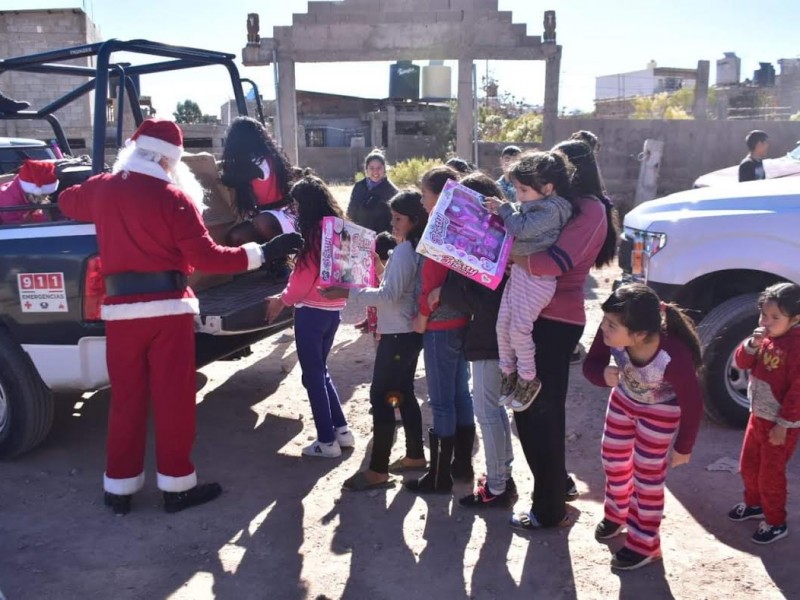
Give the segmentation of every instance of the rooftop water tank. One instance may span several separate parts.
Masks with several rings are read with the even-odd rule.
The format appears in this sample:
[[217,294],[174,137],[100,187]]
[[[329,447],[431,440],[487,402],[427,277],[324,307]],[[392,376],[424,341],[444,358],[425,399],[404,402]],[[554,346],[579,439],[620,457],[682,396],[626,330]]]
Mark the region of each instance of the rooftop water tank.
[[422,67],[422,77],[421,98],[425,100],[447,100],[452,97],[451,86],[451,67],[443,65],[443,61],[431,61],[430,65]]
[[397,63],[390,65],[390,82],[389,97],[395,99],[408,99],[415,100],[419,99],[420,66],[415,65],[410,61],[398,61]]

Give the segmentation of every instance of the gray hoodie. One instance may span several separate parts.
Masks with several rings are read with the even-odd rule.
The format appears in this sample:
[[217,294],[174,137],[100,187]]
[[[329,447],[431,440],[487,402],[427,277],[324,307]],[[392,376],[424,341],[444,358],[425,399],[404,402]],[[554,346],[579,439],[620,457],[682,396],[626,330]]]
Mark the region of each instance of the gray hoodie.
[[417,253],[410,242],[406,241],[394,248],[387,264],[380,286],[376,288],[351,289],[347,303],[359,307],[376,306],[378,315],[377,332],[383,334],[391,334],[408,333],[413,331],[413,320],[417,312],[415,290],[417,271]]
[[506,203],[499,207],[498,214],[503,219],[507,231],[514,236],[513,254],[526,256],[549,249],[556,241],[562,229],[571,217],[573,210],[572,205],[565,199],[555,194],[542,199],[528,202]]

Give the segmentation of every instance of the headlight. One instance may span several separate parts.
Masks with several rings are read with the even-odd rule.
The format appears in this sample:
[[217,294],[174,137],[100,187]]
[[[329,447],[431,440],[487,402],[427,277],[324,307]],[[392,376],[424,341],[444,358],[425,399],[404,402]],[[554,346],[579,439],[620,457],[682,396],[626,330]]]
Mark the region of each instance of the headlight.
[[640,279],[646,282],[648,279],[649,262],[659,251],[665,247],[667,240],[667,235],[663,233],[639,230],[631,228],[625,228],[625,236],[632,241],[631,268],[631,273],[634,278]]

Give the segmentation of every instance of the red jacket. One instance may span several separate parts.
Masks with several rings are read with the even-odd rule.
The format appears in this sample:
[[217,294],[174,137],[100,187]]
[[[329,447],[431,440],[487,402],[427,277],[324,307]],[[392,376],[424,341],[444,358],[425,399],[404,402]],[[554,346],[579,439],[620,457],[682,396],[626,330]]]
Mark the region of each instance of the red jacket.
[[777,338],[765,338],[759,348],[753,349],[748,346],[749,339],[741,344],[736,351],[734,357],[737,367],[751,370],[748,394],[751,401],[751,410],[755,416],[792,428],[800,427],[800,326],[795,326],[785,334]]
[[[261,251],[256,243],[234,248],[222,247],[212,241],[197,208],[190,198],[167,180],[164,170],[151,162],[151,166],[137,166],[135,170],[94,176],[81,185],[68,188],[61,193],[58,204],[64,214],[76,220],[95,223],[103,276],[126,272],[180,271],[188,276],[194,268],[217,273],[238,272],[256,268],[261,265]],[[197,314],[200,305],[189,287],[178,291],[109,297],[105,299],[101,316],[106,320],[119,320],[181,314]]]

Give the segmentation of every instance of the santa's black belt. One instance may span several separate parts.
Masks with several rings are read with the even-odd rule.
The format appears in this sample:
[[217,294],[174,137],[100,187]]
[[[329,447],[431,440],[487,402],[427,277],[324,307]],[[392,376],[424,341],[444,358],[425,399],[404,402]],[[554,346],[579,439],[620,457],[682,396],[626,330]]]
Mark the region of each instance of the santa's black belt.
[[126,272],[109,275],[104,278],[107,296],[119,296],[169,292],[183,290],[187,285],[187,278],[181,271],[163,271],[161,272]]

